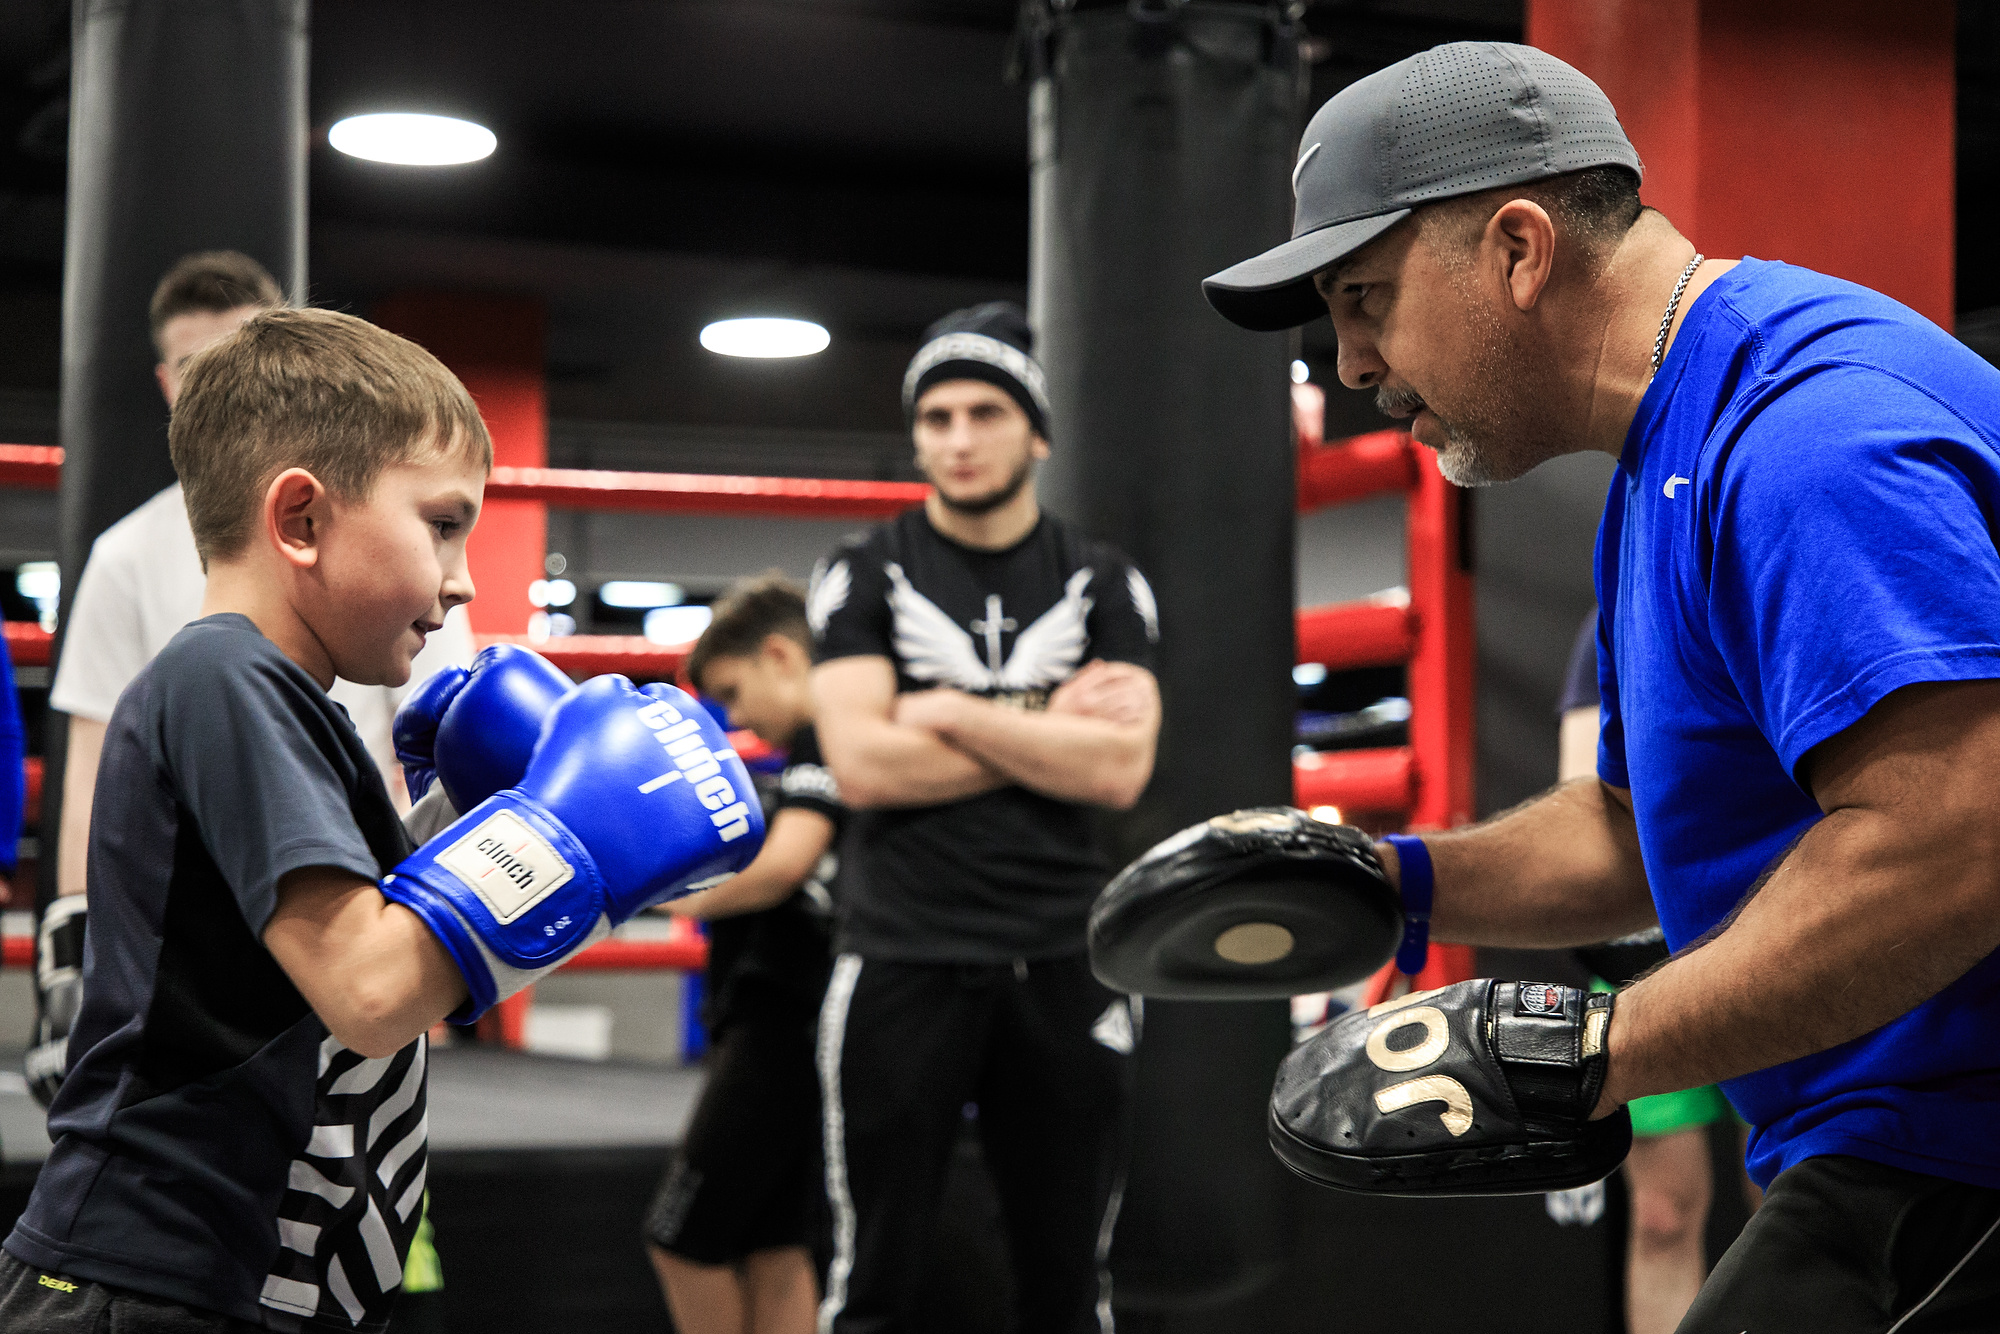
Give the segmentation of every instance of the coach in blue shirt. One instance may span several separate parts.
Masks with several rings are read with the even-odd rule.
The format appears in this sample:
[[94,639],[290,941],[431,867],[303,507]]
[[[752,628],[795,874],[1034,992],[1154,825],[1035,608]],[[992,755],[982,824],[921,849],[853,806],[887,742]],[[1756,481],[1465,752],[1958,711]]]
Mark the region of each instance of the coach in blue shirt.
[[1866,288],[1777,262],[1707,260],[1638,194],[1641,166],[1601,91],[1574,69],[1530,47],[1466,42],[1425,52],[1349,87],[1316,114],[1300,148],[1295,239],[1208,280],[1210,302],[1248,328],[1281,329],[1332,311],[1344,384],[1372,388],[1462,486],[1504,482],[1562,454],[1595,449],[1618,458],[1596,552],[1603,718],[1597,773],[1479,827],[1426,840],[1435,872],[1434,934],[1450,940],[1512,946],[1580,945],[1660,923],[1676,956],[1618,998],[1600,1116],[1632,1098],[1718,1082],[1753,1128],[1747,1163],[1769,1197],[1680,1326],[1682,1333],[2000,1328],[2000,627],[2000,374],[1922,316]]

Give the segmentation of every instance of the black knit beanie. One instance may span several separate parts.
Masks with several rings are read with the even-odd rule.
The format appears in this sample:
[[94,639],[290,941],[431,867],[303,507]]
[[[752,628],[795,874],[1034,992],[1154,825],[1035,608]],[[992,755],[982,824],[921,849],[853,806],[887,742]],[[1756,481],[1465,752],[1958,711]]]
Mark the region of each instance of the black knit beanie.
[[930,386],[951,379],[974,379],[991,383],[1013,397],[1028,417],[1032,430],[1046,440],[1050,438],[1049,410],[1043,371],[1033,356],[1034,337],[1024,310],[1011,302],[992,302],[952,312],[927,328],[923,344],[907,370],[902,389],[906,418],[913,422],[917,402]]

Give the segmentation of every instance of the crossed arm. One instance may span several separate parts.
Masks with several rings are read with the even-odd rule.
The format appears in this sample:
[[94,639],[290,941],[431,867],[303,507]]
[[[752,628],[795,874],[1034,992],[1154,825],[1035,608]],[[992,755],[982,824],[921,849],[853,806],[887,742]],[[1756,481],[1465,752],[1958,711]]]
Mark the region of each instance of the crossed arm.
[[[1601,1115],[1638,1096],[1695,1087],[1810,1055],[1873,1031],[1932,997],[2000,946],[2000,825],[1991,818],[1990,795],[2000,783],[2000,680],[1907,686],[1882,700],[1862,720],[1806,755],[1798,774],[1825,813],[1719,928],[1623,992],[1614,1013]],[[1437,876],[1432,932],[1440,939],[1480,944],[1546,947],[1583,944],[1644,928],[1653,915],[1628,792],[1586,777],[1474,829],[1427,839]],[[1393,849],[1382,849],[1395,877]]]
[[1030,714],[948,688],[897,696],[894,668],[886,657],[861,656],[833,660],[814,669],[812,684],[819,739],[847,805],[858,808],[932,805],[958,801],[1014,783],[1059,799],[1125,809],[1135,803],[1151,776],[1160,717],[1159,690],[1150,672],[1127,663],[1093,663],[1052,694],[1047,711]]

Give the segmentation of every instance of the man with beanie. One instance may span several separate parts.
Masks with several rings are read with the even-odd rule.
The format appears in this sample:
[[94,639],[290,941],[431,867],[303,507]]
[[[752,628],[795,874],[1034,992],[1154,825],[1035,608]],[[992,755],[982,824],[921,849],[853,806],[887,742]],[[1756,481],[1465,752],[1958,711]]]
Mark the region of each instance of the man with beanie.
[[[1639,197],[1641,164],[1601,89],[1564,62],[1524,45],[1459,42],[1419,54],[1347,87],[1314,115],[1296,160],[1294,239],[1208,279],[1211,304],[1238,325],[1277,331],[1331,312],[1344,384],[1373,390],[1460,485],[1504,483],[1555,457],[1594,449],[1617,459],[1597,545],[1599,727],[1595,770],[1476,827],[1380,844],[1388,873],[1440,940],[1521,948],[1586,945],[1660,924],[1674,956],[1583,1014],[1589,1077],[1552,1125],[1568,1132],[1637,1098],[1716,1083],[1751,1126],[1747,1167],[1767,1196],[1678,1325],[1681,1334],[1853,1330],[1916,1334],[2000,1327],[2000,879],[1992,795],[2000,785],[2000,372],[1915,311],[1855,284],[1771,260],[1709,258]],[[1367,1107],[1376,1074],[1356,1066],[1329,1070],[1327,1096]],[[1438,1103],[1377,1104],[1414,1141]],[[1429,1004],[1448,1028],[1464,1002],[1448,989]],[[1489,1134],[1508,1114],[1479,1111]]]
[[902,386],[920,468],[933,486],[924,505],[835,550],[816,569],[807,604],[819,659],[812,679],[822,751],[857,822],[841,880],[838,958],[822,1010],[819,1043],[828,1183],[836,1241],[821,1311],[821,1331],[913,1331],[948,1160],[965,1118],[974,1116],[1003,1211],[1013,1261],[1018,1329],[1063,1334],[1110,1327],[1110,1289],[1104,1266],[1117,1210],[1129,1065],[1139,1028],[1137,1008],[1093,979],[1084,949],[1087,911],[1110,871],[1092,842],[1092,807],[1130,808],[1150,779],[1161,707],[1151,667],[1159,632],[1152,592],[1124,555],[1040,512],[1032,484],[1035,463],[1049,454],[1048,404],[1025,315],[1008,303],[959,310],[930,327]]

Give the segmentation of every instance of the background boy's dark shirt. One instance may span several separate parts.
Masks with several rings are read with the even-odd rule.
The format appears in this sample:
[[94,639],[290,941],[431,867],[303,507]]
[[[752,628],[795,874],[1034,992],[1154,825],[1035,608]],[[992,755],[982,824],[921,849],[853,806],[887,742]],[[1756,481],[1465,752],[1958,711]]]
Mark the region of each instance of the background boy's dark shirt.
[[29,1265],[180,1301],[278,1330],[382,1330],[418,1218],[426,1167],[425,1045],[422,1038],[391,1057],[367,1060],[335,1041],[260,941],[283,875],[318,865],[377,880],[411,846],[374,765],[343,710],[243,616],[222,613],[187,625],[125,690],[107,727],[93,807],[83,1005],[70,1043],[71,1069],[48,1119],[54,1147],[6,1249]]
[[[890,658],[902,692],[949,687],[1029,710],[1044,709],[1050,692],[1095,658],[1153,667],[1158,629],[1153,593],[1126,556],[1047,515],[1015,546],[992,552],[965,547],[936,532],[921,509],[913,509],[828,555],[816,572],[807,602],[820,662],[861,654]],[[988,963],[1080,952],[1088,909],[1111,871],[1094,842],[1091,808],[1011,785],[969,800],[936,806],[858,811],[841,882],[840,948],[869,958]]]
[[837,861],[840,831],[846,814],[830,771],[825,767],[813,728],[808,723],[787,747],[787,762],[767,798],[767,818],[788,807],[824,815],[834,826],[834,842],[799,890],[778,905],[763,911],[715,920],[708,925],[710,949],[703,1020],[715,1034],[756,1007],[774,1004],[810,1020],[817,1014],[831,967],[831,886]]

